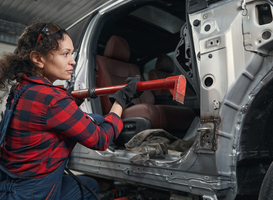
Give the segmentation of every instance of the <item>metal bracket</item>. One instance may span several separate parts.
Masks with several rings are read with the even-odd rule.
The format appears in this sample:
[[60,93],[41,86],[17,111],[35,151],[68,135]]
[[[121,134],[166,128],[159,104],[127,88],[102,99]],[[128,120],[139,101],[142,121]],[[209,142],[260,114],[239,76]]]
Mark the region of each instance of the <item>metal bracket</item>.
[[197,152],[205,152],[209,153],[208,150],[211,150],[216,151],[217,147],[216,136],[217,130],[218,132],[218,127],[220,123],[220,119],[218,118],[210,117],[209,119],[205,119],[201,120],[202,127],[196,130],[200,133],[199,136],[199,148],[195,150],[197,150]]
[[212,149],[212,143],[211,139],[213,138],[211,138],[213,127],[203,127],[196,130],[200,133],[200,147],[203,148],[208,149]]

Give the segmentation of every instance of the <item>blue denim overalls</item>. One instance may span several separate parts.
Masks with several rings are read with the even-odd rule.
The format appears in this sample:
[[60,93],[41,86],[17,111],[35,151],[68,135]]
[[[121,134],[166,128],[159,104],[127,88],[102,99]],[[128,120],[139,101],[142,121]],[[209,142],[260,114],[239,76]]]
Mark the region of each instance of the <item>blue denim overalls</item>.
[[[48,200],[71,199],[95,199],[84,187],[78,185],[78,183],[69,176],[64,174],[64,169],[66,165],[67,158],[57,169],[48,175],[41,177],[36,178],[34,177],[19,177],[13,173],[7,170],[4,166],[0,165],[0,200],[37,200],[44,199]],[[9,125],[10,120],[12,116],[14,109],[21,94],[27,89],[36,85],[31,83],[22,87],[19,91],[15,94],[13,102],[11,106],[11,93],[8,99],[4,116],[1,123],[0,130],[0,146],[2,143]],[[98,192],[98,185],[94,179],[87,177],[78,177],[88,184],[97,194]]]

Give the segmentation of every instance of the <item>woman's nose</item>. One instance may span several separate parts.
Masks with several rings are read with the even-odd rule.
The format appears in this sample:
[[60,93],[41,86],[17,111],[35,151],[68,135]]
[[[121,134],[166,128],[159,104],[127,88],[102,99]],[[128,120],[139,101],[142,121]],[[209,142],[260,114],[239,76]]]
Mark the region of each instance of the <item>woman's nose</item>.
[[76,63],[76,62],[72,56],[70,61],[71,65],[75,65]]

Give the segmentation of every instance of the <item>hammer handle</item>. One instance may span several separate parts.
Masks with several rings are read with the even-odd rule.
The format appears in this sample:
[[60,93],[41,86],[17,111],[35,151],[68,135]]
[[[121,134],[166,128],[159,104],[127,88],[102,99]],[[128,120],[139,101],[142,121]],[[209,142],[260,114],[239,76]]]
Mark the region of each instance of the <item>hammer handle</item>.
[[[116,92],[128,84],[124,84],[122,85],[117,85],[105,87],[97,88],[88,88],[79,90],[75,90],[71,92],[71,95],[74,97],[79,99],[91,97],[89,98],[96,98],[97,96],[101,96],[109,94],[112,94]],[[156,79],[158,80],[154,80],[139,82],[137,84],[137,91],[144,91],[149,90],[164,89],[168,88],[170,89],[174,87],[176,80],[174,79]]]

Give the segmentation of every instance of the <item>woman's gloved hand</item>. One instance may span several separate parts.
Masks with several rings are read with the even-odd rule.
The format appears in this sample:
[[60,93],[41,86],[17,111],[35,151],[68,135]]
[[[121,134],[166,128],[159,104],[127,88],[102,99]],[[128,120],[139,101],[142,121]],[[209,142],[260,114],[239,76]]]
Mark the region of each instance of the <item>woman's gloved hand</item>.
[[137,83],[139,82],[140,78],[139,74],[134,77],[130,77],[126,79],[126,81],[127,85],[109,97],[110,102],[111,100],[112,105],[115,101],[115,100],[122,106],[123,110],[129,102],[130,103],[132,99],[137,98],[142,94],[142,92],[138,92],[137,89]]

